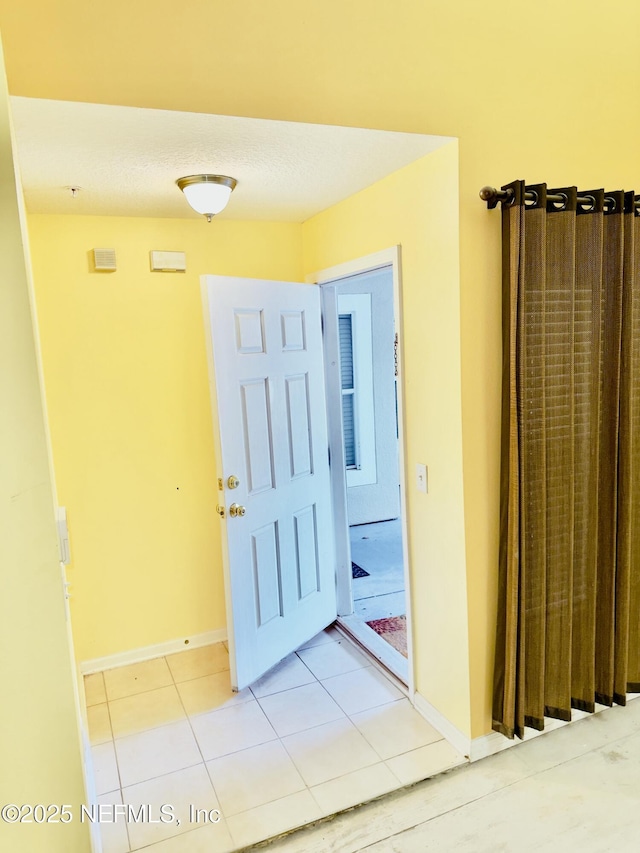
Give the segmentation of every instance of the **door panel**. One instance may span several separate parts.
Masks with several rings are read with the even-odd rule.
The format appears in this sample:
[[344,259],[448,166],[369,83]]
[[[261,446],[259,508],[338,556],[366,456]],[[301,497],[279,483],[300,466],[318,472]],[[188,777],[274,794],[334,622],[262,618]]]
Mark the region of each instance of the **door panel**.
[[274,485],[274,472],[275,462],[274,457],[268,380],[264,377],[255,380],[241,381],[239,385],[241,396],[242,424],[245,449],[249,494],[254,495],[272,489]]
[[278,522],[273,522],[251,533],[252,557],[255,587],[257,591],[257,599],[256,604],[258,628],[268,624],[272,619],[283,616],[282,599],[282,582],[278,543]]
[[[223,543],[229,643],[233,687],[241,690],[336,618],[336,586],[319,291],[318,287],[291,283],[204,276],[202,286],[210,356],[212,399],[219,427],[219,469],[224,485]],[[233,504],[245,508],[245,515],[232,515]],[[241,482],[231,490],[226,482],[233,475]]]
[[312,505],[301,510],[294,514],[294,527],[296,550],[296,563],[298,579],[298,585],[299,601],[320,590],[318,573],[318,547],[316,517],[316,507]]
[[291,475],[292,479],[312,474],[312,435],[309,415],[308,374],[300,374],[299,375],[286,377],[285,381],[287,394],[287,417],[290,452]]

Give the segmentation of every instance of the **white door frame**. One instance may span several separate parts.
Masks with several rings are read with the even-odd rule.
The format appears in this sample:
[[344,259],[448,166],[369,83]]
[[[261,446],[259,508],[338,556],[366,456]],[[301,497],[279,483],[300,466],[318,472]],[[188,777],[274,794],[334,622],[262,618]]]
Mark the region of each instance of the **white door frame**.
[[[393,285],[394,321],[397,338],[397,366],[398,444],[400,487],[401,530],[403,551],[406,606],[408,663],[407,672],[407,684],[410,698],[414,693],[411,597],[407,518],[403,375],[401,280],[401,248],[399,245],[307,275],[306,282],[322,286],[323,312],[335,309],[336,291],[328,285],[342,283],[347,278],[391,266]],[[350,549],[346,497],[346,481],[341,420],[341,400],[339,364],[325,358],[325,369],[331,460],[332,495],[334,510],[338,608],[338,615],[346,618],[350,627],[360,620],[348,619],[353,610],[351,583]],[[384,657],[384,648],[388,645],[382,640],[381,654],[376,650],[372,653],[393,672],[394,668]],[[325,340],[326,350],[335,349],[335,342]],[[331,333],[327,327],[324,334]]]

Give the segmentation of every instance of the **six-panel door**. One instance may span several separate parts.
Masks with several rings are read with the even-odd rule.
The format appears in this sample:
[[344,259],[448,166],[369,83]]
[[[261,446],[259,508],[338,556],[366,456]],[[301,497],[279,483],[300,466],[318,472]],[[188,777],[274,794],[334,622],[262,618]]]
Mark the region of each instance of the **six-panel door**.
[[[223,541],[229,646],[233,687],[241,690],[336,618],[336,594],[319,288],[295,283],[203,276],[202,283],[206,328],[211,337],[213,364],[211,375],[214,410],[219,426],[219,472],[225,487],[218,500],[224,505]],[[231,490],[226,483],[231,475],[237,477],[240,485]]]

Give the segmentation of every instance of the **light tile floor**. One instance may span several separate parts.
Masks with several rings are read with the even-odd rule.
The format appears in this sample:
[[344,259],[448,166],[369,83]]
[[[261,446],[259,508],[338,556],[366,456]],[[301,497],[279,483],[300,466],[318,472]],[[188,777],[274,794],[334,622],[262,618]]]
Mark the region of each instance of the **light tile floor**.
[[[394,793],[349,812],[278,839],[261,849],[283,853],[498,853],[613,853],[634,853],[639,849],[640,821],[637,796],[640,789],[640,701],[633,700],[625,707],[613,707],[528,741],[483,760]],[[396,772],[393,760],[385,764]]]
[[[333,627],[306,644],[253,686],[234,695],[230,690],[228,652],[222,643],[84,677],[97,794],[102,805],[130,806],[134,814],[145,804],[155,821],[101,822],[104,853],[122,853],[142,849],[162,853],[228,853],[431,776],[465,761],[411,706],[406,697]],[[160,806],[172,806],[177,821],[161,822]],[[204,812],[215,818],[215,809],[220,813],[219,823],[204,823]],[[196,823],[191,807],[200,811],[201,821]]]

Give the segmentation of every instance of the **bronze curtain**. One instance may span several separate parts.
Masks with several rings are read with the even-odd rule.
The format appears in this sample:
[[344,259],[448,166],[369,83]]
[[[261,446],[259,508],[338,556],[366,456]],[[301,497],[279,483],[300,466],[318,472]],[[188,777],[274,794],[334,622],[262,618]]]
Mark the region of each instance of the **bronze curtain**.
[[[503,255],[503,388],[499,594],[493,713],[493,728],[509,737],[523,736],[525,725],[541,730],[546,716],[570,721],[572,707],[592,712],[596,704],[625,704],[626,692],[640,692],[640,217],[635,215],[634,193],[553,189],[517,181],[510,185],[512,197],[502,205]],[[564,195],[566,203],[548,201],[548,195]]]

